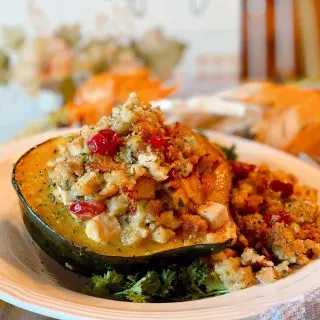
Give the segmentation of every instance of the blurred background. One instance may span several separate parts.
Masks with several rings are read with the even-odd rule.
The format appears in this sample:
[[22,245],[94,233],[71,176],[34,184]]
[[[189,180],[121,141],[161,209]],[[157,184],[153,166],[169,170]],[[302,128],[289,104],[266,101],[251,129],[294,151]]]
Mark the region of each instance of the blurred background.
[[20,137],[62,127],[94,123],[103,115],[110,113],[114,105],[123,102],[130,91],[136,91],[143,99],[160,104],[170,121],[179,120],[199,129],[212,129],[242,136],[269,144],[295,154],[306,153],[316,159],[320,154],[320,144],[309,136],[320,135],[320,95],[317,90],[320,77],[320,2],[315,0],[78,0],[1,0],[0,7],[0,143]]

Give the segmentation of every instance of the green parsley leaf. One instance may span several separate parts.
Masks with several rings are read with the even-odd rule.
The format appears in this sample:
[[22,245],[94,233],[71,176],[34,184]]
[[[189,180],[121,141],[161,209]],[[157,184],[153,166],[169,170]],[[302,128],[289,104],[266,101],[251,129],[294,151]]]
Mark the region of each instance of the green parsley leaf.
[[91,294],[95,296],[104,297],[108,297],[110,296],[117,291],[121,289],[122,286],[124,281],[123,276],[115,271],[109,271],[102,276],[93,276],[91,279]]
[[216,145],[226,156],[228,160],[236,160],[237,158],[238,157],[236,153],[236,149],[235,145],[230,146],[232,147],[228,147],[215,143],[213,144]]
[[186,301],[194,300],[226,293],[227,290],[211,267],[202,261],[198,260],[190,264],[181,266],[175,265],[169,266],[165,269],[148,271],[124,276],[114,271],[109,271],[103,276],[95,276],[91,278],[91,283],[90,290],[86,293],[105,298],[143,303],[150,302]]
[[[156,295],[161,285],[158,273],[154,271],[149,271],[146,275],[139,280],[130,287],[123,291],[115,293],[116,296],[125,296],[129,301],[138,302],[148,302],[152,296]],[[132,285],[133,281],[133,278],[129,278],[129,281]]]
[[160,289],[159,296],[163,298],[167,297],[171,292],[173,292],[177,283],[177,272],[174,270],[167,269],[163,269],[161,273],[161,279],[162,285]]

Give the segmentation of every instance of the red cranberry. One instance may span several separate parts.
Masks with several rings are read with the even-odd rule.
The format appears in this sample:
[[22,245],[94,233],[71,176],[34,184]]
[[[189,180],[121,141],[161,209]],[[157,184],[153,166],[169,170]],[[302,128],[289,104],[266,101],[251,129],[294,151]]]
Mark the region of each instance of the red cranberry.
[[283,211],[278,211],[280,212],[270,212],[264,216],[264,221],[267,223],[268,227],[271,227],[274,223],[279,222],[283,222],[287,225],[290,221],[290,215],[287,213]]
[[100,202],[79,201],[72,203],[69,208],[70,212],[78,216],[80,220],[86,220],[92,218],[97,215],[101,214],[106,208],[105,204],[101,202]]
[[166,145],[166,141],[161,135],[155,134],[151,134],[145,138],[145,142],[149,144],[150,144],[153,149],[161,149],[165,147]]
[[313,251],[311,250],[313,249],[308,249],[306,253],[306,255],[309,259],[313,259],[314,255]]
[[262,249],[262,253],[268,260],[272,260],[272,257],[268,250],[264,247]]
[[91,138],[87,143],[87,145],[89,149],[92,153],[97,153],[103,155],[115,156],[114,155],[116,151],[116,150],[120,143],[120,140],[117,134],[117,133],[112,130],[106,129],[108,130],[102,130]]
[[137,203],[136,201],[132,199],[130,202],[129,207],[129,209],[130,213],[134,214],[136,212],[137,208]]
[[210,175],[205,175],[201,177],[201,182],[203,191],[204,191],[207,195],[211,193],[214,186],[214,181]]
[[254,171],[256,168],[256,166],[251,164],[247,164],[239,162],[233,162],[232,165],[232,169],[235,176],[236,180],[242,180],[248,178],[250,172]]
[[273,180],[270,185],[271,189],[276,192],[281,192],[281,197],[283,198],[287,198],[291,196],[293,192],[293,185],[290,183],[285,183],[279,180]]
[[173,168],[173,169],[170,170],[168,176],[169,176],[169,180],[173,180],[181,178],[180,177],[179,172],[178,170]]
[[268,182],[266,178],[262,177],[260,178],[258,178],[256,184],[256,189],[258,193],[263,193],[268,187]]

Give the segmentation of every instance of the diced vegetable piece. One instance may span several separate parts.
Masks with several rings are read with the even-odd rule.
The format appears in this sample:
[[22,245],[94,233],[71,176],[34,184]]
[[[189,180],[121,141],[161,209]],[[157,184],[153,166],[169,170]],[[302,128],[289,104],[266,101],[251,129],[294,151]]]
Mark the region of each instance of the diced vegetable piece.
[[69,207],[70,212],[77,216],[80,220],[84,220],[89,219],[93,217],[102,213],[106,208],[105,204],[100,202],[99,202],[78,201],[74,203]]

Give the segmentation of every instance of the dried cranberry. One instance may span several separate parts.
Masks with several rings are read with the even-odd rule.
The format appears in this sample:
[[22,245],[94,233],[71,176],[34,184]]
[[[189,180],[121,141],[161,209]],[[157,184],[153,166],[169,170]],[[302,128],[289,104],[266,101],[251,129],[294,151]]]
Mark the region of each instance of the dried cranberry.
[[153,149],[163,149],[166,145],[166,141],[161,135],[157,134],[150,134],[145,138],[145,142],[149,144],[150,144]]
[[254,247],[256,250],[260,250],[263,246],[263,243],[260,241],[256,243]]
[[87,143],[87,145],[89,149],[92,153],[97,153],[103,155],[115,156],[114,155],[116,151],[116,150],[120,143],[120,140],[117,134],[117,133],[112,130],[106,129],[108,130],[102,130],[91,138]]
[[258,211],[258,208],[254,206],[248,204],[247,200],[244,205],[243,206],[243,207],[238,208],[238,213],[241,215],[248,215],[253,214]]
[[270,185],[271,189],[276,192],[281,192],[281,197],[286,199],[287,198],[291,196],[293,192],[293,185],[290,183],[285,183],[279,180],[273,180]]
[[320,243],[320,233],[319,228],[318,228],[315,226],[307,225],[303,225],[301,228],[301,237],[304,239],[309,239],[314,241],[318,243]]
[[308,249],[306,252],[306,256],[310,259],[313,259],[314,255],[314,251],[313,253],[312,249]]
[[253,262],[251,265],[251,267],[253,272],[258,272],[261,268],[261,267],[260,263],[256,262]]
[[257,244],[258,248],[261,248],[261,246],[266,240],[266,236],[267,228],[266,224],[260,224],[254,229],[248,229],[246,225],[241,228],[241,232],[246,238],[248,240],[249,246],[255,247]]
[[82,220],[86,220],[91,218],[102,213],[106,208],[105,204],[101,202],[100,202],[78,201],[73,203],[72,203],[69,208],[70,212],[76,215]]
[[290,221],[290,216],[287,212],[281,211],[277,212],[270,212],[264,216],[264,221],[267,223],[268,227],[271,227],[274,223],[279,222],[283,222],[287,225]]
[[262,193],[266,190],[268,186],[268,182],[266,178],[262,177],[260,179],[259,177],[256,183],[256,189],[258,193]]
[[212,176],[213,175],[204,175],[201,177],[201,181],[202,189],[206,195],[208,195],[212,193],[214,185],[214,180]]
[[180,175],[178,170],[174,168],[170,170],[168,174],[169,177],[168,180],[175,180],[180,178]]
[[238,180],[242,180],[248,178],[250,172],[254,171],[256,167],[255,165],[242,163],[240,162],[233,162],[232,165],[232,170],[237,181]]
[[271,260],[272,260],[272,257],[268,250],[264,247],[262,249],[262,253],[265,257],[266,259]]
[[130,213],[134,214],[136,212],[137,208],[137,202],[133,199],[132,199],[129,204],[129,209]]

